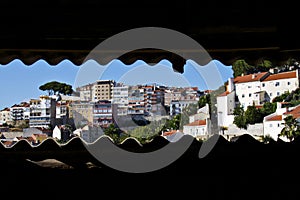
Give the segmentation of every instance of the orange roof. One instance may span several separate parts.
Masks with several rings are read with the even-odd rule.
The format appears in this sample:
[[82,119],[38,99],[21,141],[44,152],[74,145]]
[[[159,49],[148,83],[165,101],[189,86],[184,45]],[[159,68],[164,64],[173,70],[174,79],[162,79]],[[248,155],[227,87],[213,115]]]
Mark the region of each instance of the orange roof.
[[300,106],[297,106],[297,107],[290,111],[284,113],[284,115],[292,115],[294,119],[295,118],[299,118],[300,116]]
[[275,74],[268,76],[265,80],[264,78],[263,82],[268,81],[283,79],[296,78],[297,76],[296,71],[289,71],[291,72],[286,72]]
[[5,109],[1,110],[2,111],[10,111],[10,108],[3,108]]
[[175,134],[177,131],[178,130],[171,130],[173,131],[165,132],[164,131],[163,136],[167,136]]
[[186,125],[187,126],[201,126],[206,125],[206,120],[198,120],[196,121],[195,121]]
[[260,109],[264,106],[262,105],[255,105],[255,108]]
[[282,115],[276,115],[272,117],[268,119],[266,120],[268,121],[282,121]]
[[226,96],[231,92],[226,91],[224,92],[217,96],[219,97]]
[[259,80],[269,72],[263,72],[261,73],[252,74],[241,76],[239,76],[234,79],[234,83],[243,83],[248,82],[261,81]]

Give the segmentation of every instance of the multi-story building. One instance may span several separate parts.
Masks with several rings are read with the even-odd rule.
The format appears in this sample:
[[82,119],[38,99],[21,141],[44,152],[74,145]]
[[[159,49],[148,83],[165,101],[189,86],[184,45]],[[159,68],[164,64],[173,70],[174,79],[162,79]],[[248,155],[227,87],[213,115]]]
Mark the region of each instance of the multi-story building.
[[131,115],[144,115],[145,106],[144,97],[144,89],[140,86],[129,86],[128,93],[128,114]]
[[29,126],[31,127],[35,127],[46,128],[53,127],[55,126],[56,114],[56,100],[48,96],[40,96],[40,98],[38,99],[31,99],[30,102],[30,111]]
[[11,117],[13,121],[24,120],[29,120],[30,114],[30,107],[29,103],[25,102],[21,102],[20,104],[16,104],[14,105],[10,108],[11,116]]
[[158,86],[154,85],[149,85],[151,86],[145,86],[141,87],[144,89],[144,98],[145,112],[146,114],[150,113],[158,115],[162,115],[164,113],[165,115],[163,104],[164,106],[164,89],[163,89]]
[[123,116],[128,114],[128,86],[126,86],[122,84],[119,83],[113,88],[112,93],[112,103],[114,108],[115,106],[116,111],[115,111],[117,116]]
[[112,98],[112,90],[115,85],[115,81],[111,80],[98,80],[93,84],[92,91],[92,101],[96,102],[100,100],[111,100]]
[[299,87],[299,73],[298,68],[297,70],[286,72],[279,73],[275,73],[265,72],[236,77],[234,80],[236,94],[240,103],[244,108],[246,110],[248,106],[254,105],[261,105],[266,102],[270,102],[274,98],[288,91],[290,92],[295,89]]
[[[261,73],[246,75],[239,76],[234,79],[235,88],[236,94],[238,98],[239,103],[245,108],[243,109],[247,109],[247,107],[253,105],[253,103],[256,105],[260,105],[264,102],[258,101],[258,99],[262,99],[258,96],[265,95],[265,93],[260,94],[261,90],[262,92],[261,85],[261,81],[265,79],[268,75],[269,77],[269,72],[263,72]],[[261,98],[264,99],[266,98]]]
[[76,92],[78,92],[80,97],[80,100],[83,101],[90,101],[94,100],[92,98],[93,95],[92,95],[94,84],[90,84],[86,85],[76,88]]
[[70,104],[69,117],[71,119],[73,119],[75,126],[78,128],[82,127],[86,125],[90,125],[91,126],[93,122],[93,111],[94,103],[89,101],[75,101]]
[[198,103],[198,101],[196,100],[172,100],[170,104],[170,115],[173,116],[179,114],[181,114],[184,108],[192,104],[197,105]]
[[[269,136],[275,140],[278,140],[279,136],[279,135],[284,127],[284,122],[285,124],[284,118],[290,115],[299,122],[300,120],[300,107],[299,105],[294,107],[289,107],[289,105],[283,102],[278,102],[277,104],[277,108],[275,112],[269,115],[264,117],[263,124],[263,135],[265,136]],[[281,137],[281,139],[288,141],[287,138]]]
[[73,123],[69,120],[70,118],[70,104],[75,101],[80,101],[80,97],[75,96],[59,95],[59,97],[56,97],[56,119],[57,125],[71,124]]
[[96,102],[100,100],[111,100],[112,98],[112,90],[115,85],[115,81],[113,80],[98,80],[94,83],[89,84],[76,88],[76,92],[78,92],[80,96],[80,100],[83,101],[91,101]]
[[234,109],[236,106],[236,95],[234,90],[233,79],[231,78],[229,78],[228,83],[226,87],[226,91],[221,94],[218,96],[217,97],[217,109],[218,123],[218,127],[225,128],[227,127],[228,128],[230,124],[233,124],[234,118],[234,114],[233,116]]
[[111,124],[113,123],[112,108],[112,106],[111,101],[105,100],[99,101],[94,103],[93,110],[93,126],[97,126],[102,128],[106,128]]
[[8,124],[12,123],[11,112],[10,113],[10,108],[4,108],[4,109],[0,111],[0,125],[7,124]]
[[164,105],[166,106],[170,106],[172,100],[177,100],[177,101],[181,99],[181,90],[180,92],[177,88],[177,90],[174,88],[170,88],[166,90],[165,89],[164,100]]
[[266,92],[267,96],[270,101],[277,96],[279,96],[286,92],[290,92],[298,88],[299,86],[299,74],[298,70],[293,70],[295,71],[284,72],[282,73],[272,74],[265,78],[261,83],[261,90]]

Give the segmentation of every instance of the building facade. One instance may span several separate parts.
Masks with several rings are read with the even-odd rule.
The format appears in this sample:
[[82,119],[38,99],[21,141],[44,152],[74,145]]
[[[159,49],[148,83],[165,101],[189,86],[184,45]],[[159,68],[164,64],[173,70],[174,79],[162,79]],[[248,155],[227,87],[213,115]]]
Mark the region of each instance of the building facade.
[[11,124],[12,122],[11,114],[10,109],[11,108],[4,108],[4,109],[0,111],[0,125],[7,124]]
[[30,104],[26,102],[21,102],[20,104],[16,104],[14,105],[10,108],[11,116],[11,117],[13,121],[24,120],[29,120],[30,116]]
[[30,109],[29,126],[32,127],[37,127],[44,128],[55,127],[56,115],[56,100],[48,96],[40,96],[40,98],[38,99],[31,99],[30,102]]
[[128,102],[129,104],[128,97],[128,86],[123,85],[119,84],[115,86],[112,91],[112,103],[116,109],[116,115],[121,116],[127,115],[128,113]]
[[115,85],[115,81],[111,80],[98,80],[93,84],[92,91],[92,101],[96,102],[100,100],[111,100],[112,98],[112,92],[113,88]]
[[101,127],[102,128],[106,128],[111,124],[113,123],[112,106],[111,101],[105,100],[99,101],[94,103],[93,108],[93,126]]

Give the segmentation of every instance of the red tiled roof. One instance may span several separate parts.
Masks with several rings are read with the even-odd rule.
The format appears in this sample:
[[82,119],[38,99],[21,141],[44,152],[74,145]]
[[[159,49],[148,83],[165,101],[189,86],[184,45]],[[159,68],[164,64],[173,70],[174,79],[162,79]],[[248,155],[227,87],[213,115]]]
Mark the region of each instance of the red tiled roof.
[[166,132],[165,133],[164,131],[163,136],[167,136],[175,134],[177,131],[178,130],[174,130]]
[[226,91],[224,92],[217,96],[219,97],[226,96],[231,92]]
[[291,72],[286,72],[275,74],[268,76],[265,80],[264,78],[263,82],[268,81],[283,79],[294,78],[298,77],[297,76],[296,71],[289,71]]
[[276,115],[272,117],[268,119],[266,120],[268,121],[282,121],[282,115]]
[[1,110],[2,111],[10,111],[10,108],[3,108],[5,109]]
[[206,120],[198,120],[196,121],[195,121],[184,126],[201,126],[206,125]]
[[284,115],[292,115],[294,119],[295,118],[299,118],[300,116],[300,106],[297,106],[297,107],[290,111],[284,113]]
[[247,82],[260,81],[261,78],[269,72],[263,72],[261,73],[252,74],[241,76],[239,76],[234,79],[234,83],[243,83]]

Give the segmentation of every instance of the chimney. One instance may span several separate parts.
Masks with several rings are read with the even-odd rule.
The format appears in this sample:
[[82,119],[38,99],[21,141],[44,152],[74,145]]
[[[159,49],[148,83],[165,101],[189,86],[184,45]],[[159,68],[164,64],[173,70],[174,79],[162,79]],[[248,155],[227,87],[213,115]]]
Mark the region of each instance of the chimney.
[[228,84],[226,89],[227,89],[228,92],[232,92],[234,89],[233,78],[229,78],[228,80]]
[[254,79],[256,77],[255,74],[252,74],[252,79]]

